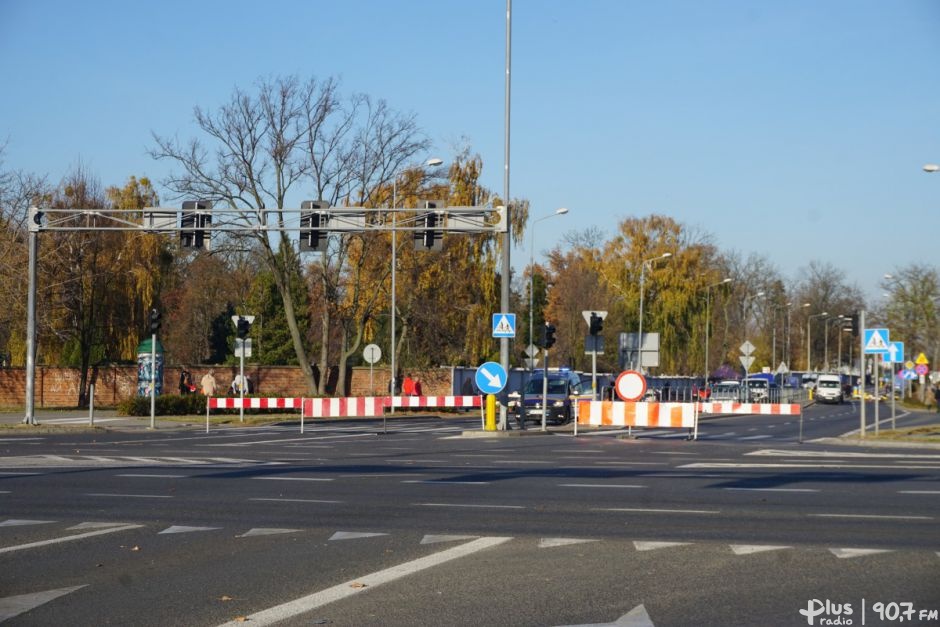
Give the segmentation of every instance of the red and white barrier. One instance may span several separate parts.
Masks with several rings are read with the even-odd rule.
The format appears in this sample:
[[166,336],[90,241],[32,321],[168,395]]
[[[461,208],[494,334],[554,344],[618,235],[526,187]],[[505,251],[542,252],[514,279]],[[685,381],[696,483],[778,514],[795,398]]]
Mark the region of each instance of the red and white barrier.
[[397,408],[414,408],[437,407],[451,408],[482,407],[482,396],[396,396],[391,398],[391,406]]
[[658,428],[696,428],[696,408],[694,403],[623,402],[615,401],[578,401],[578,425],[591,426],[653,427]]
[[239,409],[243,407],[246,409],[300,409],[302,398],[253,398],[227,397],[209,397],[207,400],[207,409]]
[[303,399],[302,417],[313,418],[371,417],[382,417],[384,410],[390,401],[389,397],[346,397],[344,398],[307,398]]
[[773,404],[743,403],[728,401],[723,402],[707,402],[699,403],[699,411],[704,413],[717,414],[745,414],[768,415],[798,415],[802,412],[800,404]]

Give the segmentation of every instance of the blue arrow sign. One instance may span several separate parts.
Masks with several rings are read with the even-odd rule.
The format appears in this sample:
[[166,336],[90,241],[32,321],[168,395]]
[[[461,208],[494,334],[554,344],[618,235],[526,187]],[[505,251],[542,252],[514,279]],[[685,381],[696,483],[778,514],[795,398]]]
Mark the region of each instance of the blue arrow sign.
[[492,315],[492,337],[497,338],[514,338],[516,334],[516,315],[509,313],[498,313]]
[[478,388],[485,394],[495,394],[501,391],[505,386],[507,382],[506,370],[498,363],[494,362],[486,362],[479,366],[475,374],[475,382]]
[[887,328],[877,328],[875,329],[865,329],[864,334],[864,352],[867,354],[876,354],[889,352],[889,332]]
[[904,362],[904,343],[900,341],[893,341],[889,343],[888,351],[883,354],[883,361],[886,363],[899,363]]

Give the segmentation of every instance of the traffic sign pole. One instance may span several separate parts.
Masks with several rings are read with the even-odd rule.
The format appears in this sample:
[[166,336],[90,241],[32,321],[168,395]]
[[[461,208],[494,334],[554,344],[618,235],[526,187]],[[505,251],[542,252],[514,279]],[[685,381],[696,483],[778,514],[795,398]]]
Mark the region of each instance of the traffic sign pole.
[[859,359],[859,376],[860,408],[860,424],[859,435],[860,439],[864,439],[866,434],[866,415],[865,390],[865,310],[859,310],[859,340],[860,344]]

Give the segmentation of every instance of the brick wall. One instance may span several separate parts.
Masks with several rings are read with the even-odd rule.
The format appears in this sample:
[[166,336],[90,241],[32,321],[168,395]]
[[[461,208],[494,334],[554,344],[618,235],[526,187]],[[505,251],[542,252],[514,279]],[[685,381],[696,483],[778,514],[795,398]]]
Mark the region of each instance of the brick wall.
[[[36,408],[73,407],[77,406],[80,375],[78,368],[36,367],[35,402]],[[245,371],[253,383],[257,394],[274,397],[300,397],[308,394],[302,373],[299,368],[291,366],[246,366]],[[133,365],[100,367],[89,374],[89,382],[95,383],[95,405],[100,406],[112,406],[137,394],[137,367]],[[371,373],[372,383],[370,387],[370,367],[351,368],[347,383],[352,396],[384,395],[389,379],[388,368],[374,368]],[[2,368],[0,372],[0,407],[22,407],[25,402],[25,368]],[[412,370],[407,373],[421,381],[423,395],[451,395],[451,368],[436,368],[424,371]],[[211,369],[224,394],[239,370],[237,366],[196,366],[191,369],[194,384],[198,387],[202,376]],[[167,367],[164,372],[164,393],[178,394],[180,367]],[[337,374],[333,371],[328,382],[335,384]]]

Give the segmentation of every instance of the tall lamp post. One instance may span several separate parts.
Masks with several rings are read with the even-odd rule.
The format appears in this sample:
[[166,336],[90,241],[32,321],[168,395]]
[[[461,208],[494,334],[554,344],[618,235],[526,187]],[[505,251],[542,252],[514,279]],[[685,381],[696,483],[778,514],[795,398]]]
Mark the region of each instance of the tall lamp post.
[[643,261],[641,265],[640,286],[639,319],[639,327],[637,353],[637,367],[639,372],[643,372],[642,354],[643,340],[643,324],[644,302],[645,271],[647,266],[658,260],[666,259],[672,256],[672,252],[666,252],[658,256]]
[[[532,346],[534,341],[533,325],[534,311],[534,268],[535,226],[537,223],[559,215],[566,215],[570,209],[563,207],[557,209],[552,213],[537,219],[532,222],[530,234],[530,283],[529,290],[530,294],[529,305],[529,346]],[[534,365],[534,356],[530,355],[533,359]]]
[[[842,315],[837,316],[837,317],[826,319],[824,325],[825,332],[824,345],[824,371],[828,372],[830,369],[828,358],[828,340],[830,333],[830,324],[835,323],[842,323],[847,316]],[[841,338],[841,331],[840,336]]]
[[[397,232],[396,228],[397,210],[397,193],[398,173],[393,180],[392,224],[391,287],[391,294],[390,315],[391,319],[390,330],[391,339],[390,354],[390,366],[391,370],[390,385],[390,395],[395,397],[397,385],[396,354],[396,277],[397,255]],[[430,168],[440,166],[444,161],[439,158],[431,158],[426,161],[425,166]]]
[[733,281],[733,279],[729,277],[707,286],[706,287],[706,311],[705,334],[705,384],[707,387],[710,370],[709,365],[709,349],[710,325],[711,321],[710,316],[710,292],[711,288],[727,284]]
[[829,312],[821,312],[823,313],[810,315],[807,318],[807,372],[810,372],[812,370],[811,359],[811,319],[819,317],[827,317]]
[[777,328],[776,323],[776,311],[783,309],[787,309],[787,318],[789,321],[789,310],[793,302],[787,302],[786,304],[779,306],[774,306],[772,318],[773,318],[772,343],[772,354],[771,365],[776,371],[776,332]]

